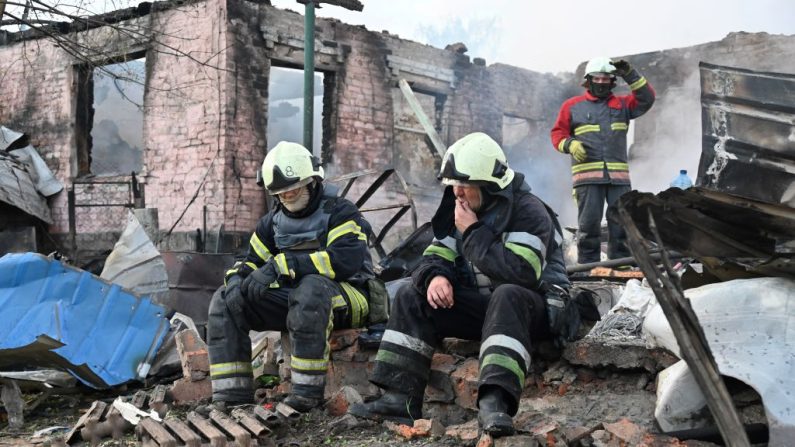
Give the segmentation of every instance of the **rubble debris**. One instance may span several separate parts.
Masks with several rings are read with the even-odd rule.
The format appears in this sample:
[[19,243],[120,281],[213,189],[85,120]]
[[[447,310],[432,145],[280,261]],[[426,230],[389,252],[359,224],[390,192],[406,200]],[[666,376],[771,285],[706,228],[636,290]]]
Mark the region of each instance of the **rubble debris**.
[[[724,439],[730,446],[745,446],[749,444],[747,434],[744,430],[738,414],[732,403],[727,389],[720,376],[717,364],[713,356],[704,332],[690,303],[686,300],[678,276],[666,256],[663,256],[660,269],[650,257],[648,249],[642,238],[640,233],[631,216],[620,203],[618,209],[619,218],[627,233],[627,244],[640,265],[657,300],[664,312],[665,318],[669,321],[681,350],[681,356],[693,370],[697,381],[707,397],[708,405],[715,418]],[[657,231],[653,217],[649,214],[648,223],[658,246],[665,253],[663,244]]]
[[185,329],[176,334],[176,345],[181,361],[183,376],[192,381],[197,381],[205,379],[209,376],[209,363],[207,347],[204,342],[194,330],[190,329]]
[[[741,381],[759,392],[762,398],[770,430],[769,446],[786,445],[795,437],[795,420],[790,410],[795,404],[795,396],[785,390],[795,389],[795,364],[793,357],[793,349],[789,341],[788,322],[793,316],[792,303],[795,298],[795,281],[783,278],[758,278],[722,282],[687,290],[686,294],[706,336],[721,374]],[[671,329],[664,318],[661,308],[653,308],[644,324],[644,330],[654,344],[678,353],[679,348]]]
[[146,295],[155,302],[159,304],[164,304],[164,298],[168,293],[168,279],[164,262],[159,252],[132,211],[128,211],[126,227],[105,261],[100,277],[109,282],[117,284],[139,295]]
[[16,381],[11,380],[3,383],[0,390],[0,398],[6,411],[8,419],[8,425],[10,430],[19,430],[24,424],[24,419],[23,410],[25,406],[20,389]]
[[12,130],[0,125],[0,151],[5,151],[12,155],[26,166],[31,178],[38,192],[45,197],[49,197],[63,190],[63,184],[56,178],[33,146],[29,144],[30,140],[29,135]]
[[200,336],[204,337],[210,301],[214,292],[222,285],[225,270],[235,262],[233,254],[220,254],[170,251],[162,251],[161,255],[165,265],[168,281],[169,294],[161,303],[165,306],[190,318],[195,325]]
[[60,426],[50,426],[37,430],[33,433],[31,437],[35,439],[36,438],[40,438],[48,436],[58,432],[64,431],[68,431],[70,427]]
[[59,388],[70,389],[75,387],[77,381],[75,377],[63,371],[50,369],[35,369],[37,370],[17,371],[4,371],[0,372],[0,380],[5,379],[10,379],[27,383],[35,383],[44,388]]
[[649,289],[636,279],[632,279],[619,289],[612,289],[611,294],[620,290],[621,294],[614,306],[596,324],[585,337],[572,343],[566,344],[562,356],[572,364],[594,367],[610,366],[621,369],[637,369],[642,368],[654,374],[677,362],[679,359],[663,348],[657,347],[649,348],[642,335],[642,324],[646,315],[656,302]]
[[462,441],[471,441],[478,439],[479,427],[477,419],[473,419],[463,424],[448,426],[445,431],[445,435],[459,439]]
[[28,171],[35,186],[37,191],[44,197],[50,197],[58,193],[64,189],[63,184],[57,179],[33,146],[29,145],[22,148],[8,151],[28,167]]
[[183,329],[190,329],[198,333],[197,327],[191,318],[176,311],[170,320],[170,328],[157,352],[150,369],[148,380],[152,380],[156,381],[162,378],[167,379],[182,372],[182,362],[176,344],[176,337]]
[[152,360],[167,331],[169,321],[164,318],[165,310],[146,298],[140,298],[117,285],[108,283],[89,273],[35,253],[7,254],[0,259],[0,365],[26,364],[47,367],[56,366],[66,369],[83,383],[94,388],[105,388],[146,377]]
[[144,418],[150,418],[156,421],[162,421],[159,415],[154,409],[147,413],[138,408],[134,405],[123,400],[119,397],[112,404],[113,408],[117,410],[123,418],[135,426]]
[[622,196],[619,203],[627,209],[644,237],[651,237],[648,215],[652,214],[663,242],[668,247],[696,259],[703,264],[706,270],[721,280],[727,280],[759,276],[779,276],[795,278],[795,262],[790,248],[795,241],[795,209],[738,197],[724,192],[708,190],[700,187],[685,189],[672,188],[656,195],[633,191]]
[[328,413],[333,416],[340,416],[347,413],[348,409],[352,404],[361,403],[363,402],[361,395],[353,388],[349,386],[344,386],[331,396],[325,405]]
[[14,156],[0,151],[0,201],[12,206],[48,224],[53,224],[52,214],[46,199],[36,189],[34,182],[25,165]]

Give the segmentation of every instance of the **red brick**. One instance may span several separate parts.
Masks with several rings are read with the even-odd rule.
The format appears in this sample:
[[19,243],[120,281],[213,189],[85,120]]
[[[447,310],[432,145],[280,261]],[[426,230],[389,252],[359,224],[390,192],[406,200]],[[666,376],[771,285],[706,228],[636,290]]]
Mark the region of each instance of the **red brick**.
[[477,399],[479,368],[479,363],[477,359],[469,358],[452,373],[453,386],[456,397],[455,402],[462,407],[473,409],[477,409]]
[[194,381],[199,381],[205,379],[209,373],[209,361],[206,344],[201,339],[197,333],[191,329],[186,329],[179,332],[175,338],[177,350],[180,357],[182,368],[184,378]]
[[195,403],[204,400],[212,398],[212,387],[209,377],[199,381],[192,381],[186,378],[182,378],[174,382],[170,390],[170,393],[175,404],[180,405]]
[[479,428],[477,419],[474,419],[464,424],[448,426],[445,433],[448,436],[456,438],[465,441],[472,441],[479,438],[478,437]]
[[328,413],[333,416],[340,416],[346,414],[350,405],[363,402],[361,395],[356,390],[349,386],[344,386],[333,394],[330,399],[326,403],[326,408]]

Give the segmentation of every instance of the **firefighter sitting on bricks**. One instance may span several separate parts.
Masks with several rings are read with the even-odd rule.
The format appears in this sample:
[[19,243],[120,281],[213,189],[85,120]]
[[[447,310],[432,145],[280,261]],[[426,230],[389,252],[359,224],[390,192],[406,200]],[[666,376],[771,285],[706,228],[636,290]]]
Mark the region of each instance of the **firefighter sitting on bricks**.
[[330,349],[328,340],[332,329],[362,327],[368,323],[370,289],[380,290],[384,287],[374,276],[367,240],[372,229],[353,203],[336,195],[337,188],[323,184],[324,172],[317,159],[304,147],[296,143],[280,142],[266,156],[262,166],[262,177],[265,189],[278,198],[278,204],[260,220],[251,238],[246,258],[226,273],[225,285],[213,297],[209,310],[208,341],[213,402],[209,407],[225,410],[227,406],[254,402],[249,330],[288,331],[293,351],[290,360],[292,391],[284,402],[298,411],[307,411],[322,404]]
[[429,375],[432,357],[444,337],[481,340],[478,395],[479,421],[483,430],[497,437],[514,433],[512,417],[516,412],[531,360],[531,346],[537,340],[551,337],[547,301],[557,296],[553,284],[569,287],[560,246],[560,231],[554,213],[539,199],[532,194],[522,175],[510,169],[500,146],[485,133],[471,133],[447,149],[439,176],[446,187],[440,206],[432,220],[434,239],[412,275],[411,283],[402,287],[397,294],[376,359],[370,381],[386,390],[381,398],[372,402],[352,405],[349,412],[356,416],[373,419],[389,419],[411,424],[411,420],[420,418],[424,391]]

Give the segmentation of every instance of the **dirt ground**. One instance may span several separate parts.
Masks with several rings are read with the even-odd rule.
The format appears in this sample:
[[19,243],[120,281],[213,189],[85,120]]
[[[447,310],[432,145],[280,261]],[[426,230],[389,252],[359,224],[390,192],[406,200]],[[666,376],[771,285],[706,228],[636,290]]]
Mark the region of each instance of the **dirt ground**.
[[[514,423],[520,432],[531,433],[535,427],[551,423],[556,424],[562,429],[591,428],[601,423],[610,423],[626,418],[648,431],[653,431],[654,385],[652,378],[648,372],[623,372],[582,368],[557,363],[536,365],[536,373],[528,382]],[[387,446],[396,445],[419,446],[474,446],[477,441],[464,441],[446,436],[440,437],[405,440],[382,424],[345,417],[333,417],[320,410],[315,410],[302,416],[296,424],[277,429],[272,436],[276,445],[293,446]],[[49,397],[34,410],[25,414],[25,425],[19,432],[11,433],[4,419],[0,433],[0,446],[35,445],[59,445],[58,441],[77,421],[94,400],[103,400],[109,403],[119,395],[131,395],[135,390],[128,389],[123,392],[111,391],[102,393],[91,390],[75,394]],[[138,445],[135,436],[131,431],[123,440],[108,439],[100,445]],[[48,436],[33,438],[37,430],[54,426],[67,427]],[[182,417],[189,408],[170,409],[169,416]],[[37,398],[35,393],[24,394],[26,402]],[[466,416],[474,416],[475,412],[469,411]],[[426,417],[429,412],[426,404]]]

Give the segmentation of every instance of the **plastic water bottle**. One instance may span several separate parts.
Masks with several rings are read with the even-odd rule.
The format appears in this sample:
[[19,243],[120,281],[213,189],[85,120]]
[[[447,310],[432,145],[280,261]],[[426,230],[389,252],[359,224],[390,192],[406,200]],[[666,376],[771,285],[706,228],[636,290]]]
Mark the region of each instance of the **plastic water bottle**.
[[687,189],[693,186],[693,182],[687,174],[687,170],[683,169],[679,171],[679,175],[670,183],[670,187],[675,187],[681,189]]

